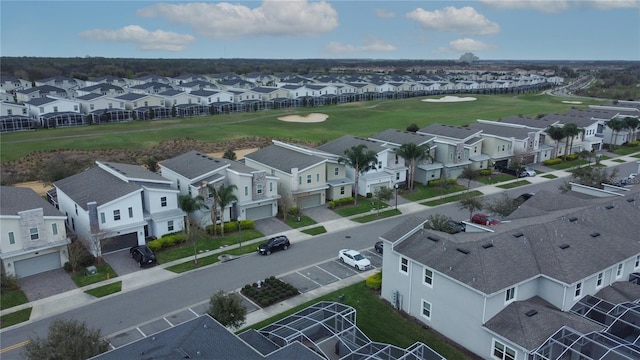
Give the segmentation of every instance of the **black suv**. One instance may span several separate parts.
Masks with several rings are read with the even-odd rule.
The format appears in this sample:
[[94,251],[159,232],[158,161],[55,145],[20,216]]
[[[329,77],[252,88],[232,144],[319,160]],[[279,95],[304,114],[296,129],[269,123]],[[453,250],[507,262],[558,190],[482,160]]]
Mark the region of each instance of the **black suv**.
[[130,256],[137,261],[140,267],[147,265],[156,264],[157,262],[156,257],[152,250],[146,245],[135,246],[130,248]]
[[282,249],[283,250],[287,250],[290,245],[290,241],[286,236],[282,235],[283,236],[278,236],[271,238],[263,244],[259,245],[257,249],[259,254],[266,255],[270,255],[273,251]]

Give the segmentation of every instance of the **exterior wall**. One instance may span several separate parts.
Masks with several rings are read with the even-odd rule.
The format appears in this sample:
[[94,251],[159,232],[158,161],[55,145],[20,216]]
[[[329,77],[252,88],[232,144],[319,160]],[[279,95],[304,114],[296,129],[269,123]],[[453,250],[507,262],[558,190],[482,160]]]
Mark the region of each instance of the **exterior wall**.
[[59,112],[73,112],[80,113],[80,106],[79,102],[64,100],[57,100],[38,106],[28,104],[29,109],[29,113],[31,117],[36,118],[41,115],[50,113]]
[[[322,186],[326,186],[326,166],[324,162],[316,165],[303,170],[304,171],[297,172],[297,176],[292,179],[294,183],[292,187],[293,191],[299,191],[312,190]],[[308,180],[310,175],[310,183]]]
[[125,110],[124,102],[111,98],[99,98],[94,100],[88,101],[79,101],[81,104],[81,113],[88,114],[96,110],[111,109],[118,109]]
[[[27,116],[28,114],[28,110],[26,106],[22,104],[7,103],[3,102],[1,103],[0,104],[0,116],[18,116],[16,115]],[[11,112],[11,114],[8,113]]]
[[493,137],[483,137],[482,148],[483,153],[489,155],[493,158],[503,158],[513,156],[512,142],[509,140]]
[[[151,214],[160,213],[165,211],[177,209],[179,208],[177,199],[178,197],[177,191],[170,190],[148,189],[148,188],[143,191],[142,195],[144,203],[144,210]],[[166,196],[166,206],[162,206],[161,198]]]
[[171,108],[175,105],[188,104],[200,104],[201,102],[200,98],[194,95],[189,95],[188,93],[179,94],[174,96],[170,96],[164,97],[164,106],[167,108]]

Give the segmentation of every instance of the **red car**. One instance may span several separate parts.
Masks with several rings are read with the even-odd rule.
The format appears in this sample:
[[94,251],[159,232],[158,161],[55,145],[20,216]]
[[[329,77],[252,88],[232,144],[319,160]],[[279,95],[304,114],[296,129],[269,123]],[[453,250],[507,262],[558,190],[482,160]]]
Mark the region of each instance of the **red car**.
[[501,221],[497,219],[488,215],[480,213],[475,213],[471,218],[471,222],[475,223],[488,226],[491,225],[499,225]]

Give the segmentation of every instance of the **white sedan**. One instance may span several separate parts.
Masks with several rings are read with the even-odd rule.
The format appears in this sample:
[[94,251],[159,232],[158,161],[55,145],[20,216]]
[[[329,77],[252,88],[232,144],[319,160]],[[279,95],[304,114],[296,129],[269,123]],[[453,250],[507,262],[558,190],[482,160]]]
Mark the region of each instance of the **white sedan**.
[[367,269],[371,267],[371,263],[369,259],[365,258],[362,254],[357,251],[348,249],[343,249],[339,251],[338,257],[340,261],[350,266],[354,267],[358,270],[363,270]]

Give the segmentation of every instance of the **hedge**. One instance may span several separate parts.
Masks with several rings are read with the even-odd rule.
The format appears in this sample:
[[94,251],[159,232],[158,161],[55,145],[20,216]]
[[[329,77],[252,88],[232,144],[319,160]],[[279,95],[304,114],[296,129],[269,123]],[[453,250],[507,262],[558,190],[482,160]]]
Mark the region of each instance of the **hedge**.
[[182,243],[186,241],[186,235],[180,231],[179,233],[175,233],[164,235],[163,237],[153,240],[149,241],[147,244],[152,251],[156,251],[172,246]]
[[631,141],[626,144],[627,147],[637,147],[639,145],[639,141]]
[[382,280],[382,276],[381,272],[378,272],[368,277],[365,282],[367,287],[368,287],[375,290],[379,290],[381,287]]
[[567,155],[567,160],[574,161],[572,160],[577,160],[579,158],[579,154],[571,154]]
[[349,205],[351,205],[355,203],[354,197],[345,197],[347,198],[338,199],[330,201],[328,203],[329,208],[333,209],[338,206]]
[[551,159],[543,161],[543,164],[547,166],[554,165],[561,163],[562,163],[563,160],[560,158],[553,158],[555,159]]
[[[241,229],[242,230],[254,229],[254,224],[253,220],[241,220],[239,221],[231,221],[223,223],[225,233],[231,232],[238,231],[238,222]],[[206,227],[207,234],[213,234],[213,225],[210,225]],[[216,224],[217,233],[221,233],[221,224]]]
[[[440,178],[435,180],[430,180],[428,183],[428,187],[435,187],[440,186],[441,182]],[[448,185],[455,185],[457,184],[457,180],[455,179],[448,179],[446,180]]]
[[492,175],[492,170],[490,169],[481,169],[483,170],[479,170],[479,174],[482,176],[488,176]]

